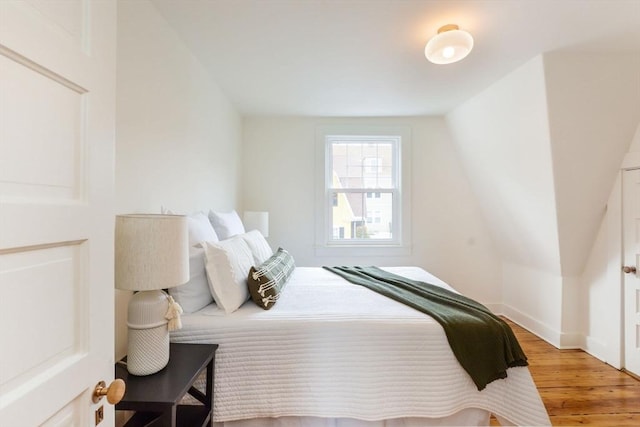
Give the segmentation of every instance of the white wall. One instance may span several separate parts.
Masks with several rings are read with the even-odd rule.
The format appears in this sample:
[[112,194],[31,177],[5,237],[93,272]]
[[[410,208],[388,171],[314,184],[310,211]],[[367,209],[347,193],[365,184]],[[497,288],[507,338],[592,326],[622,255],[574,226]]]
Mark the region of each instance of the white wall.
[[116,175],[117,211],[159,211],[161,204],[179,212],[210,208],[227,209],[236,207],[239,171],[238,165],[241,131],[241,119],[204,68],[184,45],[151,3],[147,1],[120,1],[118,23],[117,128],[117,171]]
[[[466,294],[490,305],[500,301],[500,266],[498,257],[467,179],[451,143],[451,139],[443,118],[424,117],[394,118],[367,118],[339,119],[287,117],[248,117],[243,121],[243,161],[244,179],[243,204],[248,210],[265,210],[270,212],[270,242],[274,247],[281,246],[292,252],[298,266],[311,266],[341,264],[418,265],[430,271]],[[345,124],[399,126],[410,126],[412,135],[412,224],[413,246],[411,254],[407,256],[372,258],[356,255],[339,258],[316,256],[314,249],[315,155],[316,128],[320,126]]]
[[553,169],[563,276],[579,276],[584,269],[589,250],[596,236],[612,186],[624,155],[627,151],[640,117],[640,56],[636,54],[559,53],[545,54],[544,59],[553,159]]
[[503,278],[503,302],[502,313],[509,318],[519,324],[524,326],[549,342],[557,346],[561,345],[562,334],[561,327],[562,316],[563,284],[562,277],[554,273],[520,264],[504,262],[502,266]]
[[636,129],[634,136],[630,145],[629,152],[640,152],[640,121]]
[[449,113],[446,118],[454,138],[455,145],[497,246],[502,260],[502,279],[504,312],[517,321],[554,343],[558,342],[561,327],[562,285],[555,203],[555,199],[544,70],[542,57],[536,57]]
[[[556,52],[544,55],[544,59],[552,153],[560,254],[563,282],[562,330],[568,341],[574,340],[574,345],[583,340],[575,336],[583,333],[585,321],[591,326],[604,319],[604,307],[611,307],[608,298],[600,292],[600,285],[585,291],[594,292],[602,298],[585,307],[578,303],[582,289],[581,274],[600,276],[596,265],[606,265],[606,257],[600,262],[591,260],[595,265],[587,263],[591,246],[597,252],[606,245],[607,239],[602,236],[606,206],[610,193],[640,117],[640,56],[636,54],[613,54]],[[597,335],[587,335],[581,345],[599,348],[609,340],[596,328]]]
[[[580,281],[584,285],[579,297],[579,305],[582,309],[579,318],[582,333],[584,337],[583,348],[593,355],[614,365],[618,363],[616,356],[608,357],[607,348],[614,347],[620,343],[620,339],[616,337],[615,331],[620,331],[620,318],[612,314],[620,310],[619,298],[620,293],[614,289],[619,288],[620,282],[613,286],[609,279],[608,270],[609,249],[608,236],[617,232],[608,226],[610,213],[607,211],[602,220],[587,260],[587,264]],[[616,303],[614,295],[618,297],[618,302]],[[621,230],[617,230],[618,235]]]
[[615,248],[617,226],[610,215],[618,215],[619,208],[605,217],[606,203],[618,196],[611,189],[640,117],[640,59],[639,55],[556,52],[535,58],[456,109],[447,116],[461,158],[503,258],[504,313],[559,347],[588,347],[602,359],[619,353],[619,339],[611,339],[611,332],[621,328],[609,320],[614,311],[619,312],[619,279],[619,262],[612,261],[611,248]]
[[[225,210],[237,207],[239,187],[239,163],[241,144],[241,119],[206,71],[185,46],[152,4],[145,0],[118,2],[116,154],[116,213],[146,212],[159,213],[161,205],[179,214],[210,208]],[[126,353],[126,308],[129,293],[116,291],[116,358]]]
[[[581,317],[581,331],[584,337],[584,350],[618,368],[623,367],[622,352],[622,278],[621,267],[623,263],[622,250],[622,172],[615,173],[615,179],[610,192],[606,210],[598,228],[597,236],[591,248],[585,268],[581,278],[581,293],[580,297]],[[619,166],[623,169],[631,169],[640,167],[640,122],[639,122],[627,153]]]

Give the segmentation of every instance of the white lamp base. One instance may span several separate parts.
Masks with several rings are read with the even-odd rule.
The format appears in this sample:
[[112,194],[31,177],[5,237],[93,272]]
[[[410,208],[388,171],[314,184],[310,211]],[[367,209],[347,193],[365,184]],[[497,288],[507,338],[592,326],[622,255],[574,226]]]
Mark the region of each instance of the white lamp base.
[[150,375],[159,371],[167,365],[169,358],[169,333],[165,316],[169,306],[168,295],[160,290],[136,292],[128,305],[128,344],[127,367],[129,373],[140,376]]

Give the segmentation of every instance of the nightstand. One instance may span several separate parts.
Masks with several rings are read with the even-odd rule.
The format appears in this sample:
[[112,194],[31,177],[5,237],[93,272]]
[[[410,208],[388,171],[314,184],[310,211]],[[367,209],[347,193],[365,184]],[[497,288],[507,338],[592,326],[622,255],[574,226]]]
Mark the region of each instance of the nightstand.
[[[127,385],[124,397],[116,406],[115,410],[129,410],[136,411],[135,415],[126,423],[125,427],[143,426],[166,427],[201,427],[213,425],[212,409],[215,351],[219,345],[203,344],[180,344],[172,343],[170,347],[170,356],[168,365],[160,371],[154,374],[146,376],[137,376],[129,374],[125,366],[117,362],[115,377],[123,379]],[[193,387],[194,382],[206,368],[206,392],[203,393]],[[180,400],[188,393],[204,405],[179,405]]]

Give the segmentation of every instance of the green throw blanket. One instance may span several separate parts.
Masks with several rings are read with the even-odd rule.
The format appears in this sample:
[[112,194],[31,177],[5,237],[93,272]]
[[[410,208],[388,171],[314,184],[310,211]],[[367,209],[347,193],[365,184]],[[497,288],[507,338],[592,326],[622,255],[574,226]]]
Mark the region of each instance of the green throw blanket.
[[388,272],[376,267],[325,267],[324,268],[344,278],[349,282],[363,286],[431,316],[443,327],[452,351],[461,365],[470,376],[479,390],[483,390],[489,382],[507,377],[507,367],[527,366],[527,359],[510,327],[501,319],[492,313],[483,305],[469,298],[443,288],[423,282],[413,280]]

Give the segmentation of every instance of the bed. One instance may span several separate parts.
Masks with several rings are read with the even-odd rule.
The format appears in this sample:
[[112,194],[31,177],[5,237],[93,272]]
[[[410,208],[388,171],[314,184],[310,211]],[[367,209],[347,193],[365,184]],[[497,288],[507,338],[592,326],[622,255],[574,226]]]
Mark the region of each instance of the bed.
[[[284,426],[316,427],[379,427],[445,425],[489,425],[489,415],[494,414],[503,425],[550,425],[549,418],[527,367],[509,368],[507,378],[491,382],[481,393],[454,357],[441,326],[431,317],[362,287],[352,284],[324,269],[313,267],[296,267],[276,304],[265,311],[250,300],[229,314],[214,302],[197,311],[182,316],[182,329],[171,333],[172,342],[220,344],[216,357],[214,396],[214,421],[223,427]],[[451,289],[446,283],[418,267],[390,267],[385,270],[407,277]]]

